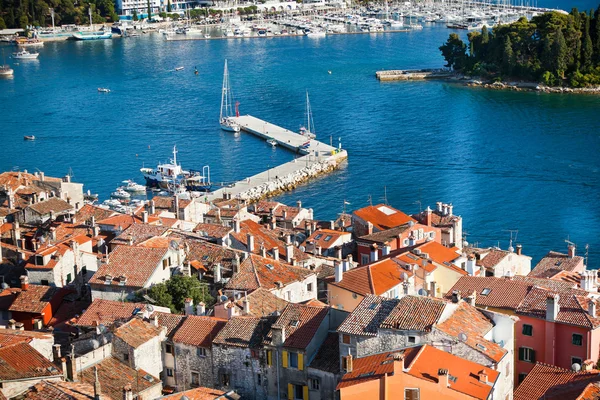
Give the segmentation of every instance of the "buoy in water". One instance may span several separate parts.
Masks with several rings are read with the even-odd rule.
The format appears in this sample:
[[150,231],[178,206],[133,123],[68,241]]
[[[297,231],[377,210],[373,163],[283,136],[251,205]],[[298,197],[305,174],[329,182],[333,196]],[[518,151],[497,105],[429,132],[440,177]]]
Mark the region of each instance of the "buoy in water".
[[330,70],[328,70],[328,74],[332,74],[332,71]]

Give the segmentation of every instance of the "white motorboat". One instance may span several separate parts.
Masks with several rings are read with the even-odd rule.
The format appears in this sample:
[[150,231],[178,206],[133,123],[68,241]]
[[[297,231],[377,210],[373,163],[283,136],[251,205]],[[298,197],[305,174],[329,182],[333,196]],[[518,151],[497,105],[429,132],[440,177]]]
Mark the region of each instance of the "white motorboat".
[[7,65],[0,65],[0,76],[7,77],[7,76],[11,76],[14,74],[14,70],[12,69]]
[[131,193],[142,193],[146,191],[146,186],[137,183],[132,180],[127,180],[122,182],[125,184],[122,188],[124,190]]
[[276,147],[277,145],[277,141],[273,139],[269,139],[268,141],[267,139],[267,143],[273,147]]
[[110,91],[110,89],[106,88],[98,88],[98,90],[97,88],[98,92],[105,93],[109,93]]
[[31,53],[26,50],[22,50],[13,54],[13,58],[16,59],[37,59],[39,55],[39,53]]
[[121,205],[121,203],[119,200],[115,199],[106,199],[102,204],[107,206],[110,207],[116,207]]
[[[222,92],[222,97],[220,113],[220,125],[222,130],[233,132],[240,132],[240,127],[238,123],[233,119],[234,115],[232,107],[233,103],[231,91],[229,81],[229,76],[227,64],[227,60],[225,60],[224,73]],[[236,110],[235,117],[238,113],[237,106],[238,108],[238,103],[235,104]]]
[[115,192],[111,193],[111,197],[119,199],[128,199],[131,197],[130,193],[129,193],[125,191],[121,188],[118,188]]
[[184,67],[182,66],[178,67],[177,68],[176,66],[175,71],[180,71],[184,70]]

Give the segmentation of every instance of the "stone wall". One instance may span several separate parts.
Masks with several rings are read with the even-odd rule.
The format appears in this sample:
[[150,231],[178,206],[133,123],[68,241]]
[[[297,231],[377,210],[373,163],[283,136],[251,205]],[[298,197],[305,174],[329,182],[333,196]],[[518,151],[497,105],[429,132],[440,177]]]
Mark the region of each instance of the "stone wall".
[[175,359],[175,376],[177,383],[177,391],[182,391],[192,388],[192,372],[198,373],[200,386],[214,387],[215,379],[213,372],[213,355],[211,349],[206,349],[206,356],[197,356],[197,347],[180,343],[174,343]]
[[[214,371],[215,383],[214,387],[225,391],[234,390],[244,398],[261,400],[267,398],[268,392],[267,387],[268,381],[264,351],[257,352],[253,358],[251,349],[229,346],[213,345],[212,350],[214,357]],[[228,374],[230,384],[227,386],[222,385],[221,378],[222,374]]]

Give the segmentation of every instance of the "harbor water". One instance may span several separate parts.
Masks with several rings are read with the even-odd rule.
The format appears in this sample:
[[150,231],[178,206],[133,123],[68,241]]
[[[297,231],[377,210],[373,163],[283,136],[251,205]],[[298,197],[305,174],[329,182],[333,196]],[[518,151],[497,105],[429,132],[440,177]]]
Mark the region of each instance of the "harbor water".
[[[389,34],[337,35],[319,39],[302,37],[166,42],[160,34],[102,41],[46,43],[37,61],[13,63],[14,79],[0,80],[0,170],[41,170],[52,176],[64,176],[71,168],[75,180],[105,199],[125,178],[143,182],[139,168],[167,160],[175,143],[184,168],[197,169],[210,164],[213,182],[239,180],[293,159],[294,154],[244,133],[236,137],[220,130],[218,120],[224,59],[228,59],[232,92],[242,112],[296,131],[304,121],[305,91],[309,92],[318,140],[335,145],[340,141],[349,154],[347,166],[279,198],[282,202],[293,203],[297,200],[314,209],[317,218],[334,219],[348,201],[347,210],[385,201],[409,213],[440,201],[453,202],[455,212],[463,216],[469,243],[507,248],[511,230],[518,230],[517,240],[535,263],[549,250],[566,251],[565,238],[577,243],[579,255],[589,243],[590,267],[600,265],[600,134],[599,96],[522,93],[469,88],[441,82],[378,82],[375,77],[376,70],[439,67],[444,63],[438,50],[450,31],[440,25],[426,25],[423,31]],[[24,142],[23,135],[36,135],[36,141]],[[97,87],[109,88],[111,93],[98,93]],[[3,45],[6,55],[13,49]]]

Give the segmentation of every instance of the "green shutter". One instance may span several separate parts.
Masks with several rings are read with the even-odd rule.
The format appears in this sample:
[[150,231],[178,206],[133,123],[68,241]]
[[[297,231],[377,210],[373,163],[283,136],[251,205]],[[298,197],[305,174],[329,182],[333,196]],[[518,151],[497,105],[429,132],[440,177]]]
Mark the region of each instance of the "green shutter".
[[523,348],[519,348],[519,352],[518,359],[521,361],[525,360],[524,359],[524,353],[525,349]]
[[531,358],[531,362],[533,363],[537,362],[535,360],[535,352],[532,348],[530,351]]

